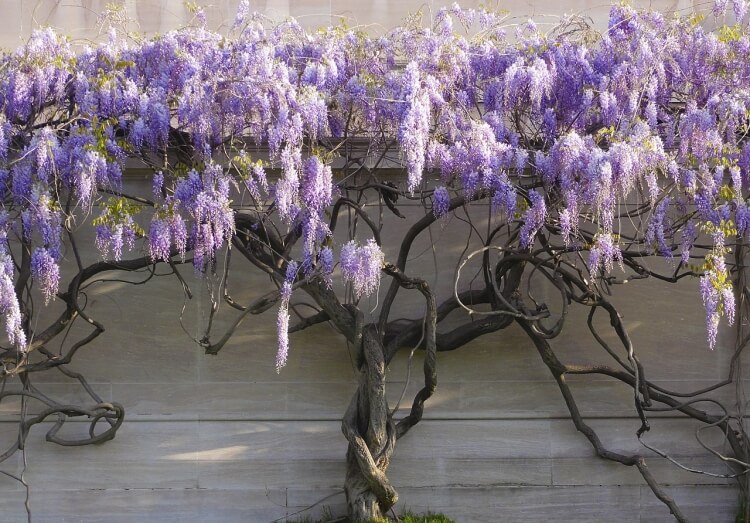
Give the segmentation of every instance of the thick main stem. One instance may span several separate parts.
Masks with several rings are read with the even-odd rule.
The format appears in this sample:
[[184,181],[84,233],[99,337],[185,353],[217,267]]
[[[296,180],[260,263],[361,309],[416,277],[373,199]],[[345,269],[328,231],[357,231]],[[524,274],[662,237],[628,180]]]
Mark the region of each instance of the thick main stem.
[[396,503],[398,496],[385,474],[393,451],[395,440],[394,426],[391,420],[385,395],[385,363],[383,347],[379,333],[372,323],[363,328],[358,389],[351,402],[342,422],[342,430],[349,443],[347,454],[347,471],[345,483],[345,491],[350,517],[355,521],[369,521],[381,519],[386,512]]

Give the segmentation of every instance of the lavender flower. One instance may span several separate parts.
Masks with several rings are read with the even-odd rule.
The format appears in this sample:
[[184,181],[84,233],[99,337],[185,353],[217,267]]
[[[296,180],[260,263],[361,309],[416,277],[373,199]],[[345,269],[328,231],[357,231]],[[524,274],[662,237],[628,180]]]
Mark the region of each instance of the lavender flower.
[[492,200],[492,210],[496,213],[500,212],[505,214],[508,219],[512,219],[516,210],[517,202],[517,195],[514,186],[506,179],[500,182],[493,195]]
[[535,190],[531,190],[528,195],[531,205],[522,218],[524,222],[521,228],[520,235],[520,244],[522,249],[530,248],[534,242],[534,237],[545,221],[547,211],[544,196],[539,193]]
[[186,178],[179,179],[176,184],[174,193],[174,197],[181,206],[186,209],[190,209],[193,205],[195,199],[203,188],[203,184],[199,175],[195,170],[191,170]]
[[153,261],[166,260],[170,259],[171,241],[171,228],[168,220],[159,218],[154,218],[151,223],[149,234],[149,255]]
[[734,291],[731,284],[724,285],[721,290],[721,300],[723,304],[723,311],[728,323],[730,326],[734,324],[736,308]]
[[695,223],[691,220],[689,220],[682,231],[681,236],[681,261],[683,265],[688,265],[690,258],[690,253],[694,242],[697,237],[697,233]]
[[285,277],[285,282],[292,284],[294,283],[297,277],[298,268],[298,264],[295,260],[290,260],[287,265]]
[[562,210],[559,214],[559,218],[560,230],[563,241],[566,247],[570,244],[571,240],[571,236],[573,229],[573,221],[572,214],[568,208]]
[[737,166],[732,166],[729,170],[732,183],[732,187],[736,194],[737,200],[742,200],[743,186],[741,172],[740,168]]
[[430,118],[429,96],[420,88],[420,73],[417,63],[412,61],[406,67],[402,80],[404,87],[404,100],[406,107],[399,129],[398,135],[402,150],[406,156],[407,164],[408,186],[409,191],[413,192],[421,181],[425,160],[425,151],[427,146]]
[[379,288],[380,274],[384,259],[383,253],[373,239],[369,239],[365,245],[361,247],[353,240],[343,246],[340,255],[341,270],[344,281],[351,283],[355,299],[359,299],[362,295],[370,295]]
[[304,167],[304,175],[301,194],[301,199],[304,204],[312,212],[318,215],[327,207],[331,204],[332,194],[332,173],[330,167],[325,165],[317,156],[312,156],[306,160]]
[[725,13],[727,8],[728,0],[715,0],[713,10],[713,14],[716,16],[723,16]]
[[46,249],[40,248],[36,248],[32,254],[31,261],[31,270],[32,276],[39,286],[45,298],[45,303],[49,303],[54,297],[58,290],[60,278],[60,270],[57,262],[50,252]]
[[622,254],[619,248],[616,244],[611,234],[599,234],[596,238],[595,242],[590,251],[589,256],[589,269],[592,276],[600,271],[611,272],[615,261],[622,264]]
[[748,10],[748,5],[746,0],[732,0],[733,9],[737,23],[742,22],[746,15]]
[[325,246],[320,249],[318,256],[319,262],[321,269],[322,274],[326,277],[328,282],[330,283],[330,276],[334,269],[334,258],[333,251],[329,246]]
[[244,25],[250,13],[250,0],[241,0],[238,5],[236,14],[233,26],[235,29]]
[[152,194],[156,200],[160,200],[163,198],[164,176],[163,172],[159,171],[153,176],[152,185]]
[[441,186],[436,188],[433,193],[433,213],[437,219],[445,216],[449,212],[450,198],[447,188]]
[[645,238],[649,244],[655,244],[657,250],[662,257],[672,258],[672,251],[667,242],[666,228],[669,226],[667,214],[671,201],[671,197],[665,197],[656,207],[650,219]]
[[709,348],[713,349],[716,343],[718,334],[718,328],[720,321],[720,314],[719,310],[720,296],[713,284],[710,276],[706,275],[700,277],[700,289],[703,302],[706,313],[706,320]]
[[184,260],[187,247],[188,235],[187,227],[183,218],[178,213],[171,218],[169,222],[170,227],[170,231],[175,247],[180,254],[181,258]]
[[292,291],[292,285],[286,280],[282,285],[280,292],[281,298],[279,308],[277,315],[277,327],[278,345],[276,359],[276,372],[280,373],[281,369],[286,365],[289,347],[289,335],[288,331],[290,318],[288,310],[289,302]]
[[9,255],[0,251],[0,317],[4,320],[5,326],[5,332],[8,340],[18,348],[25,348],[26,344],[26,337],[23,330],[20,308],[17,300],[13,282],[12,262]]

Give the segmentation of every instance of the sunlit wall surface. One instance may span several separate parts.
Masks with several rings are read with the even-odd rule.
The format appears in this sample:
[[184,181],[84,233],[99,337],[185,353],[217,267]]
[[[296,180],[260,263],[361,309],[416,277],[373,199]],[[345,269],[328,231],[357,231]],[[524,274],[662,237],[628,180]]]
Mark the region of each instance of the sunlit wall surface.
[[[179,0],[0,0],[0,47],[13,48],[26,39],[35,27],[51,26],[77,40],[98,39],[100,14],[110,5],[121,6],[128,20],[127,29],[146,35],[162,33],[191,23],[194,15],[189,3],[203,7],[210,29],[222,30],[231,25],[239,0],[201,0],[190,2]],[[323,0],[251,0],[251,8],[278,21],[290,16],[297,18],[304,26],[313,28],[346,22],[349,26],[364,26],[372,33],[381,33],[398,24],[407,16],[422,9],[424,23],[429,23],[431,13],[443,6],[452,4],[450,0]],[[553,2],[538,0],[509,0],[497,2],[490,0],[463,0],[460,4],[465,7],[493,6],[509,13],[508,23],[512,24],[532,16],[541,26],[545,23],[554,24],[563,13],[577,13],[590,17],[596,27],[600,29],[606,28],[609,2],[598,0],[564,0]],[[688,12],[695,8],[706,10],[706,3],[699,0],[639,0],[632,3],[637,6],[654,8],[666,12]]]

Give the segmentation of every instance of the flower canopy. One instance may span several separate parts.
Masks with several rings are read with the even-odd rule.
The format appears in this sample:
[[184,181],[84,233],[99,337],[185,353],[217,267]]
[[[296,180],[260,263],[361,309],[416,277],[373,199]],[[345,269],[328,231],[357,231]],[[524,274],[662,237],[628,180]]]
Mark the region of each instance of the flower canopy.
[[[0,58],[0,313],[9,340],[21,348],[27,343],[15,283],[20,264],[18,244],[30,253],[31,278],[49,300],[57,294],[66,233],[83,219],[93,220],[101,253],[119,260],[129,248],[145,249],[156,262],[189,252],[198,271],[204,271],[235,234],[235,205],[253,205],[264,223],[274,222],[302,237],[300,252],[283,253],[280,367],[286,359],[287,306],[295,281],[319,275],[329,280],[337,259],[356,299],[377,289],[384,255],[375,238],[336,244],[326,214],[346,193],[349,175],[336,173],[336,157],[344,142],[358,139],[371,143],[373,155],[394,146],[405,173],[401,195],[430,203],[435,217],[448,216],[455,208],[451,198],[490,199],[494,215],[518,226],[517,249],[532,250],[542,234],[558,234],[563,250],[586,253],[592,279],[615,269],[625,252],[662,256],[687,267],[698,235],[704,234],[712,246],[698,264],[710,344],[714,345],[721,313],[732,319],[735,303],[724,259],[730,237],[750,235],[750,214],[745,196],[750,188],[750,42],[745,1],[733,1],[735,24],[708,31],[701,17],[665,15],[624,6],[612,7],[608,29],[600,35],[570,16],[546,34],[531,21],[518,25],[503,14],[454,8],[439,10],[430,29],[413,22],[379,37],[342,26],[306,32],[294,19],[273,26],[242,4],[231,32],[222,35],[197,25],[141,41],[111,30],[107,43],[80,48],[48,28],[35,32],[27,44]],[[125,164],[136,159],[153,169],[153,200],[134,201],[121,194]],[[643,201],[640,236],[626,231],[631,221],[621,208],[636,196]],[[714,17],[727,10],[727,1],[717,2]],[[253,154],[262,145],[268,156]]]

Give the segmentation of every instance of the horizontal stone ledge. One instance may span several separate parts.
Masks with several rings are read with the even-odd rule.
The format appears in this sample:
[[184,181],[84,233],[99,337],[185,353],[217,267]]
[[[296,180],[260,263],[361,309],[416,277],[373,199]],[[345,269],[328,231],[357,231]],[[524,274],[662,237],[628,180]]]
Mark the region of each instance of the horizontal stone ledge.
[[[339,416],[312,417],[246,416],[192,416],[181,414],[173,416],[166,414],[131,414],[126,411],[125,423],[136,422],[258,422],[341,422],[344,412]],[[444,422],[469,422],[530,421],[571,420],[570,416],[560,416],[529,413],[528,415],[522,414],[515,414],[511,416],[461,416],[443,417],[424,415],[421,421]],[[700,422],[688,416],[679,413],[661,413],[657,416],[648,416],[648,420],[680,420]],[[638,416],[624,416],[584,415],[583,420],[622,420],[639,421]],[[18,422],[18,415],[6,414],[8,415],[0,415],[0,424],[14,424]],[[65,423],[88,423],[91,421],[81,417],[67,419]],[[48,420],[40,424],[55,424],[54,416],[50,416]],[[745,415],[744,419],[750,420],[750,415]],[[401,416],[396,416],[395,421],[399,420]],[[409,412],[402,412],[403,416]]]

